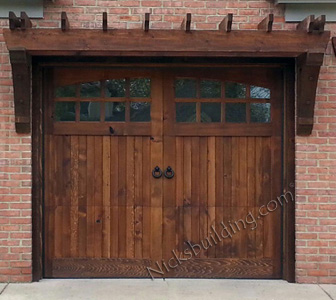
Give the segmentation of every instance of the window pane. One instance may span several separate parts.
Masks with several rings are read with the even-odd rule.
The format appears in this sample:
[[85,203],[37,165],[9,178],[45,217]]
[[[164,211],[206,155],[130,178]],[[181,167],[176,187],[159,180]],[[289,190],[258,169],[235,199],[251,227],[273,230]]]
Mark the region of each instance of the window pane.
[[149,102],[131,102],[130,105],[130,121],[133,122],[147,122],[151,121],[150,111],[151,103]]
[[179,122],[196,122],[196,103],[176,103],[176,121]]
[[55,121],[74,121],[76,120],[75,113],[75,102],[56,102],[55,105]]
[[80,121],[100,121],[100,103],[98,102],[81,102],[80,105]]
[[225,85],[225,97],[228,98],[245,98],[246,96],[246,86],[242,84],[238,83],[230,82],[226,82]]
[[261,87],[253,86],[251,86],[250,95],[251,93],[251,98],[266,99],[270,99],[270,89]]
[[225,116],[226,114],[226,122],[233,123],[242,123],[246,122],[246,104],[244,103],[226,103]]
[[125,97],[126,91],[126,80],[124,79],[114,79],[110,80],[107,80],[106,83],[106,92],[105,90],[106,97]]
[[101,95],[100,85],[101,85],[99,81],[95,82],[93,82],[83,83],[81,85],[80,96],[88,98],[89,97],[100,97]]
[[150,78],[136,78],[130,80],[130,96],[133,97],[137,97],[146,98],[150,97],[151,93],[151,82]]
[[196,80],[192,79],[178,79],[176,80],[175,81],[175,97],[178,98],[196,98],[197,93],[196,92]]
[[121,122],[125,121],[125,103],[123,102],[107,102],[109,103],[105,103],[105,121],[108,121]]
[[55,91],[55,97],[76,97],[76,86],[74,85],[69,85],[67,86],[57,87]]
[[220,98],[221,96],[221,82],[219,81],[202,80],[201,83],[201,98]]
[[251,103],[251,122],[258,123],[269,123],[271,120],[271,104],[269,103]]
[[201,103],[201,122],[206,123],[216,122],[220,122],[221,120],[221,103]]

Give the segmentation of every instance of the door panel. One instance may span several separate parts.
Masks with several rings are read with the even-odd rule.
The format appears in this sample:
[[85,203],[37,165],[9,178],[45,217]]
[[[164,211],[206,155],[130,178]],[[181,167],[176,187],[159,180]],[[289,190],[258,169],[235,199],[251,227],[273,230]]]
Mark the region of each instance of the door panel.
[[[45,201],[44,205],[45,225],[45,277],[151,277],[240,278],[279,278],[281,274],[281,206],[266,216],[260,216],[272,200],[281,195],[282,72],[273,68],[237,68],[211,70],[199,68],[183,70],[170,68],[160,70],[94,69],[91,74],[71,69],[55,69],[52,87],[56,90],[60,85],[62,94],[47,93],[51,96],[45,102]],[[150,120],[146,118],[132,122],[132,110],[139,117],[137,109],[145,107],[143,103],[150,103]],[[157,166],[164,172],[169,166],[174,172],[174,176],[152,177],[152,170]],[[150,96],[142,84],[134,83],[133,78],[150,78]],[[85,111],[81,111],[81,102],[100,103],[101,110],[97,113],[97,105],[85,106]],[[84,90],[91,96],[84,99],[80,88],[83,82],[91,82]],[[119,104],[125,111],[125,119],[121,122]],[[112,108],[109,118],[105,118],[107,109]],[[222,232],[230,237],[224,238],[220,236]],[[55,105],[68,102],[72,105]],[[92,116],[100,116],[92,122]]]

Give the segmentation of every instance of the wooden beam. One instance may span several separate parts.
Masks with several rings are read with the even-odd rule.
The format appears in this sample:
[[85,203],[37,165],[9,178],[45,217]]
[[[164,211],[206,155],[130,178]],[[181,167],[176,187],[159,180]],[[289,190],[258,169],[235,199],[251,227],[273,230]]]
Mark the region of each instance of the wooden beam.
[[24,48],[16,48],[9,51],[13,77],[14,94],[15,118],[15,125],[17,133],[30,133],[31,121],[30,107],[31,99],[30,101],[31,93],[31,60],[30,56]]
[[314,110],[316,94],[317,84],[321,66],[323,62],[324,53],[313,52],[309,52],[301,55],[297,60],[297,126],[297,134],[305,136],[310,135],[312,131],[314,122]]
[[219,29],[220,31],[231,32],[232,29],[233,15],[232,13],[229,13],[221,22],[219,25]]
[[14,12],[10,11],[9,14],[9,26],[10,30],[15,30],[13,29],[19,28],[21,27],[21,23],[20,18],[17,17]]
[[261,21],[258,25],[258,30],[260,30],[268,32],[272,32],[272,28],[274,19],[274,14],[269,14],[268,16]]
[[108,29],[108,19],[107,12],[103,12],[103,20],[102,22],[103,30],[105,33]]
[[181,24],[181,29],[186,31],[188,33],[192,32],[191,31],[191,13],[187,13],[186,18],[184,18]]
[[145,13],[145,18],[143,26],[144,31],[147,32],[149,31],[150,15],[150,13]]
[[273,31],[271,35],[260,31],[243,30],[235,31],[234,35],[229,34],[225,35],[218,30],[196,30],[187,35],[181,30],[152,30],[150,35],[144,34],[142,30],[131,29],[127,30],[122,29],[104,32],[100,29],[72,29],[64,35],[60,30],[36,28],[24,31],[4,29],[3,33],[8,49],[20,47],[26,49],[30,55],[53,56],[58,55],[69,56],[168,56],[181,57],[185,56],[222,57],[296,57],[308,51],[324,53],[330,38],[330,32],[309,35],[301,31]]
[[64,31],[68,31],[70,28],[70,26],[68,18],[66,12],[62,12],[61,15],[61,29],[64,33]]
[[302,21],[297,25],[297,30],[301,30],[310,33],[316,32],[317,33],[323,33],[324,31],[325,24],[326,20],[326,16],[325,15],[321,15],[321,16],[315,19],[315,17],[314,15],[310,15]]
[[25,12],[21,12],[21,16],[20,14],[21,20],[21,29],[24,30],[28,28],[32,28],[32,23],[30,19],[26,13]]

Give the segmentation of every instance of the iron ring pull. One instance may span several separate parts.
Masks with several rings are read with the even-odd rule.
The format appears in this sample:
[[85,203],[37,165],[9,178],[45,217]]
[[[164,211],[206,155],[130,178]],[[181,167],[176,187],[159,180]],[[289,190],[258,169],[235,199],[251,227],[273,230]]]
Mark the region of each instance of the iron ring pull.
[[152,175],[154,178],[158,178],[162,177],[162,173],[161,169],[157,166],[153,169],[152,174]]
[[173,178],[175,174],[173,169],[169,166],[168,166],[164,173],[165,177],[168,179],[169,179]]

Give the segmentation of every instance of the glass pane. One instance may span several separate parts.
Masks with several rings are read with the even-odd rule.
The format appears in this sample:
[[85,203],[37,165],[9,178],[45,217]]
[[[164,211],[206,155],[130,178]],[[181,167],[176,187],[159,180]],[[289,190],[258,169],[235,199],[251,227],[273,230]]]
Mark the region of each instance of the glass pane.
[[76,120],[75,111],[75,102],[56,102],[55,105],[55,121],[74,121]]
[[261,87],[253,86],[251,86],[251,88],[250,92],[251,98],[266,99],[270,99],[270,89]]
[[176,103],[176,121],[179,122],[196,122],[196,103]]
[[130,80],[130,96],[133,97],[137,97],[146,98],[150,97],[151,93],[151,82],[150,78],[136,78]]
[[221,82],[219,81],[202,80],[201,83],[201,98],[220,98],[221,96]]
[[80,121],[100,121],[100,103],[98,102],[81,102],[80,105]]
[[196,80],[192,79],[178,79],[176,80],[175,81],[175,97],[178,98],[196,98],[197,92],[196,85],[197,87]]
[[106,92],[106,97],[125,97],[126,91],[126,80],[124,79],[113,79],[111,80],[107,80],[106,83],[106,89],[105,94]]
[[228,98],[245,98],[246,96],[246,86],[243,84],[231,82],[226,82],[225,85],[225,97]]
[[201,122],[206,123],[216,122],[220,122],[221,120],[221,103],[201,103]]
[[130,121],[133,122],[147,122],[151,121],[150,111],[151,103],[149,102],[131,102],[130,105]]
[[83,83],[81,84],[80,95],[82,97],[87,97],[85,98],[92,97],[99,97],[101,96],[101,92],[100,87],[101,85],[99,81],[95,82],[91,82]]
[[125,103],[123,102],[107,102],[109,103],[105,103],[105,121],[121,122],[125,121]]
[[55,91],[55,97],[76,97],[76,86],[74,85],[69,85],[67,86],[57,87]]
[[226,122],[233,123],[242,123],[246,122],[246,104],[244,103],[226,103],[225,116],[226,114]]
[[251,103],[251,122],[256,123],[269,123],[271,120],[271,104],[269,103]]

